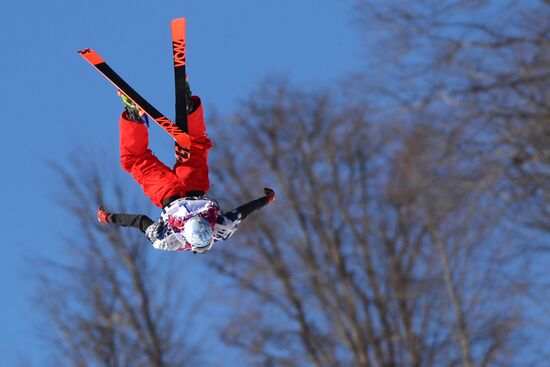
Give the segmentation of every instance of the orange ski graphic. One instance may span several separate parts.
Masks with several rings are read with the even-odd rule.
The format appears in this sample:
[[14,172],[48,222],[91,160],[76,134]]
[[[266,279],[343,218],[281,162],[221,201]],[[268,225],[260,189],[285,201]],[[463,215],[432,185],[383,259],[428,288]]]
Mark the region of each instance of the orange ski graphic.
[[186,68],[186,19],[182,17],[172,20],[171,27],[174,66],[175,88],[175,122],[183,131],[188,132],[188,113],[187,109],[188,101],[186,82],[187,81]]

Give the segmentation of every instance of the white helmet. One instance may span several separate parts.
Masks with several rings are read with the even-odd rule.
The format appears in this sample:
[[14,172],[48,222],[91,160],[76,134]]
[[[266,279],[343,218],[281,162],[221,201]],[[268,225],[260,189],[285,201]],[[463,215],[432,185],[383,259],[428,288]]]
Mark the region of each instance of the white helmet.
[[186,221],[183,228],[183,234],[187,242],[191,245],[194,252],[202,253],[207,251],[211,249],[213,242],[213,232],[210,223],[205,219],[199,216],[194,216]]

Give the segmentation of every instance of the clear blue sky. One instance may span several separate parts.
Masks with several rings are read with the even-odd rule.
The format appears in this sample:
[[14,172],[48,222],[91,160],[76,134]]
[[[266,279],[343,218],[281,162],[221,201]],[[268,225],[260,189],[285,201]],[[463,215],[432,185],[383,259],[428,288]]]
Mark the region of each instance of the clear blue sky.
[[[53,202],[53,194],[59,191],[58,182],[46,163],[49,159],[62,162],[80,145],[91,145],[111,158],[107,168],[118,169],[117,151],[118,145],[117,117],[122,107],[113,89],[104,79],[75,53],[81,48],[94,48],[125,78],[160,110],[173,118],[173,81],[169,22],[174,17],[187,16],[188,70],[193,91],[202,96],[207,114],[214,109],[224,113],[233,111],[240,96],[248,94],[260,79],[272,73],[288,74],[294,82],[327,85],[360,66],[357,36],[351,25],[353,14],[353,1],[304,0],[168,1],[11,1],[3,3],[0,18],[0,38],[2,49],[0,60],[0,101],[3,120],[0,149],[2,169],[0,223],[4,226],[0,260],[0,284],[2,295],[0,303],[0,365],[5,366],[15,365],[18,352],[39,363],[44,351],[33,333],[33,311],[28,299],[32,289],[27,274],[30,270],[26,258],[29,254],[63,256],[58,247],[64,223],[62,212]],[[156,126],[152,131],[153,147],[170,141]]]

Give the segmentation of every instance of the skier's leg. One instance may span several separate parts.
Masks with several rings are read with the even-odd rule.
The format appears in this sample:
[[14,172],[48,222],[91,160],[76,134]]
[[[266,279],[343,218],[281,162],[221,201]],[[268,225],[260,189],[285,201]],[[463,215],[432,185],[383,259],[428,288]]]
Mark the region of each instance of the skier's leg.
[[[202,192],[206,193],[209,189],[210,185],[208,174],[208,150],[211,148],[212,144],[206,133],[206,128],[203,115],[203,108],[199,97],[193,95],[192,100],[195,107],[194,111],[188,115],[188,132],[191,140],[190,157],[187,161],[177,161],[174,167],[174,171],[184,185],[187,192]],[[176,158],[177,156],[177,146],[176,148]]]
[[124,170],[130,173],[135,180],[139,183],[145,193],[152,201],[154,205],[163,208],[162,201],[173,196],[185,196],[186,188],[172,170],[161,162],[153,154],[148,147],[148,129],[144,124],[130,120],[125,111],[120,118],[120,154],[121,164]]

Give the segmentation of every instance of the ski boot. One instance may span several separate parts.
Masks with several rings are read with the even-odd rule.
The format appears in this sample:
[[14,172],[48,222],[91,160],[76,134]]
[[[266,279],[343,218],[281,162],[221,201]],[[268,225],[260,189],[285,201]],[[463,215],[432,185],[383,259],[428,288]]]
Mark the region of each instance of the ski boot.
[[[188,115],[192,113],[196,110],[197,106],[195,102],[194,102],[192,98],[192,94],[189,83],[190,82],[186,81],[186,89],[187,111]],[[176,142],[175,145],[175,155],[176,161],[181,162],[187,161],[189,153],[186,151]]]
[[192,98],[192,93],[188,81],[186,81],[186,91],[187,109],[187,113],[190,114],[194,112],[197,107],[195,103]]
[[121,98],[123,103],[129,119],[136,122],[145,123],[149,127],[149,122],[147,117],[144,113],[144,111],[139,108],[132,100],[120,91],[118,91],[118,94]]

